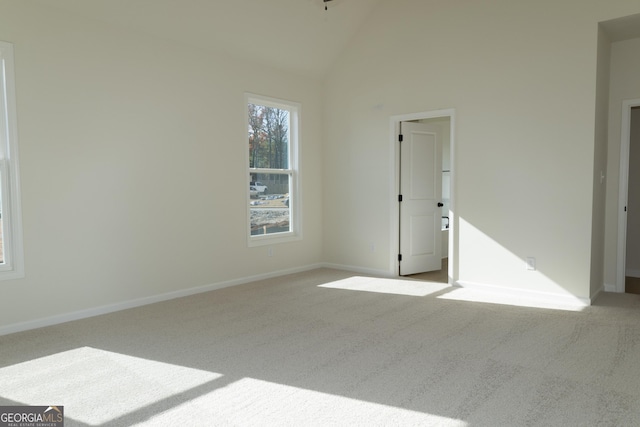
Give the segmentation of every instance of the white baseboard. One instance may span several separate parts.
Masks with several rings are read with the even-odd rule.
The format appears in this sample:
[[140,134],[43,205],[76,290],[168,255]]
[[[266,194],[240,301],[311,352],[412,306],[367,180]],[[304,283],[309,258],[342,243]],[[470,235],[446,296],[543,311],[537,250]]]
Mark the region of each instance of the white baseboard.
[[[601,288],[594,296],[594,298],[585,298],[577,297],[565,294],[540,292],[531,290],[510,288],[500,286],[464,281],[458,281],[450,285],[491,293],[497,296],[521,299],[525,299],[531,301],[553,306],[580,307],[585,307],[590,306],[595,297],[604,289]],[[388,272],[389,271],[369,269],[353,266],[339,264],[323,263],[323,267],[382,277],[399,277]]]
[[463,281],[457,281],[456,284],[461,287],[490,293],[503,297],[514,298],[552,305],[575,307],[586,307],[591,305],[593,299],[579,297],[563,294],[544,292],[540,292],[531,290],[523,289],[510,288],[502,286]]
[[[603,284],[594,294],[593,294],[589,300],[590,302],[591,303],[596,300],[601,293],[605,292],[605,289]],[[591,305],[590,303],[589,305]]]
[[614,284],[609,284],[605,283],[604,286],[604,291],[607,292],[618,292],[617,286]]
[[323,263],[321,266],[325,268],[329,268],[363,274],[374,276],[385,277],[395,277],[387,271],[383,270],[371,269],[361,267],[339,264],[327,263]]
[[59,324],[67,322],[96,316],[142,306],[215,290],[262,280],[306,271],[324,267],[320,263],[307,266],[283,270],[262,274],[196,287],[121,302],[62,314],[23,322],[0,326],[0,336]]
[[[312,270],[318,268],[329,268],[380,277],[397,277],[387,271],[340,264],[326,263],[320,263],[300,267],[282,270],[196,287],[121,302],[23,322],[0,326],[0,336],[96,316],[197,294],[271,278]],[[474,289],[514,298],[526,298],[544,303],[582,307],[591,305],[592,299],[575,297],[561,294],[547,293],[462,281],[457,281],[456,285],[466,288]],[[610,292],[615,292],[615,285],[605,285],[604,290]]]

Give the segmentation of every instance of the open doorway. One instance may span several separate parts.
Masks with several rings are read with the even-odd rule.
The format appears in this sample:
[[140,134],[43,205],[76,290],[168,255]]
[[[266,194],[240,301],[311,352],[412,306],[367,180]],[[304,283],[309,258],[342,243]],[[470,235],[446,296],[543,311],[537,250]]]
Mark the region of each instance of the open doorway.
[[[453,284],[455,276],[455,240],[456,234],[454,208],[454,148],[455,110],[447,109],[391,117],[392,146],[395,172],[394,201],[392,208],[392,247],[398,247],[397,257],[394,253],[391,266],[394,275],[404,275],[411,274],[414,278]],[[424,199],[431,203],[435,203],[437,210],[432,212],[419,212],[411,218],[405,214],[411,209],[408,202],[414,203],[403,192],[414,191],[413,187],[407,190],[407,181],[412,181],[414,188],[428,178],[431,186],[435,181],[438,191],[435,197],[427,188]],[[440,129],[438,137],[440,149],[432,148],[430,144],[435,138],[430,139],[429,131],[417,132],[418,140],[424,141],[429,148],[423,149],[421,144],[412,148],[409,135],[401,137],[398,135],[406,133],[403,129],[414,129],[414,124],[430,126]],[[414,258],[432,258],[437,249],[437,264],[430,260],[427,267],[415,267]],[[416,222],[416,218],[427,219],[414,230],[407,227],[409,223]],[[422,160],[430,156],[435,156],[435,152],[439,153],[438,161]],[[437,167],[437,178],[432,180],[427,177],[436,172]],[[436,232],[429,230],[437,220]],[[423,156],[417,158],[417,152]]]
[[624,255],[618,260],[624,263],[619,270],[620,277],[624,277],[623,292],[640,294],[640,153],[640,100],[626,101],[623,107],[623,119],[621,161],[621,177],[621,195],[622,213],[625,217],[620,223],[621,227],[619,240],[623,242]]

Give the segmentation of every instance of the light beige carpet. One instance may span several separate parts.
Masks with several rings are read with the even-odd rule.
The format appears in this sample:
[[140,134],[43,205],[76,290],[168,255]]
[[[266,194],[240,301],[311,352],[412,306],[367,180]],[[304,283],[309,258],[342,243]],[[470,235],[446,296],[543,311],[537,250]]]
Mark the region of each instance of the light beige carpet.
[[516,426],[640,426],[640,295],[606,294],[584,311],[549,310],[443,299],[453,291],[447,285],[407,280],[374,279],[323,269],[276,279],[267,280],[42,329],[0,337],[0,404],[64,405],[67,426],[179,425],[183,426],[254,425],[324,426],[329,425]]

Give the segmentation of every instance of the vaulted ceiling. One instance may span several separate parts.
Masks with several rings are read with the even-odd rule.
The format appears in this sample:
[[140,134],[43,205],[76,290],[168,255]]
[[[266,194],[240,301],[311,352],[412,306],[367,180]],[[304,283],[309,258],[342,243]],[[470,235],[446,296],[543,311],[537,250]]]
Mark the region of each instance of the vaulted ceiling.
[[310,76],[322,77],[345,48],[371,11],[380,0],[331,0],[325,12],[323,0],[93,0],[57,0],[53,2],[46,0],[35,0],[44,4],[62,9],[67,13],[90,19],[95,19],[158,37],[185,43],[199,48],[226,53],[235,57]]

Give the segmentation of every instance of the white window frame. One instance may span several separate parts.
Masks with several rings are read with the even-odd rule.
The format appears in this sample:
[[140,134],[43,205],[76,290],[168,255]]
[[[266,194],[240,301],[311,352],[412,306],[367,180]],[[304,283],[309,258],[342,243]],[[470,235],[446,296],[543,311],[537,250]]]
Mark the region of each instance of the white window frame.
[[19,174],[17,126],[13,44],[8,42],[0,41],[0,185],[2,209],[2,218],[3,254],[4,262],[0,264],[0,280],[15,279],[24,277],[24,264]]
[[[294,241],[302,239],[302,227],[300,179],[299,161],[300,151],[300,128],[301,104],[295,102],[248,93],[246,92],[244,106],[245,118],[243,127],[246,158],[245,161],[247,173],[246,174],[247,180],[245,185],[246,193],[245,203],[247,207],[247,234],[249,247],[269,245]],[[249,136],[247,130],[249,119],[248,104],[255,104],[289,111],[290,122],[289,127],[289,169],[274,169],[250,168]],[[290,231],[270,234],[257,235],[251,236],[251,209],[248,202],[250,198],[249,186],[251,174],[289,174],[289,187],[290,201],[289,205],[290,215]]]

